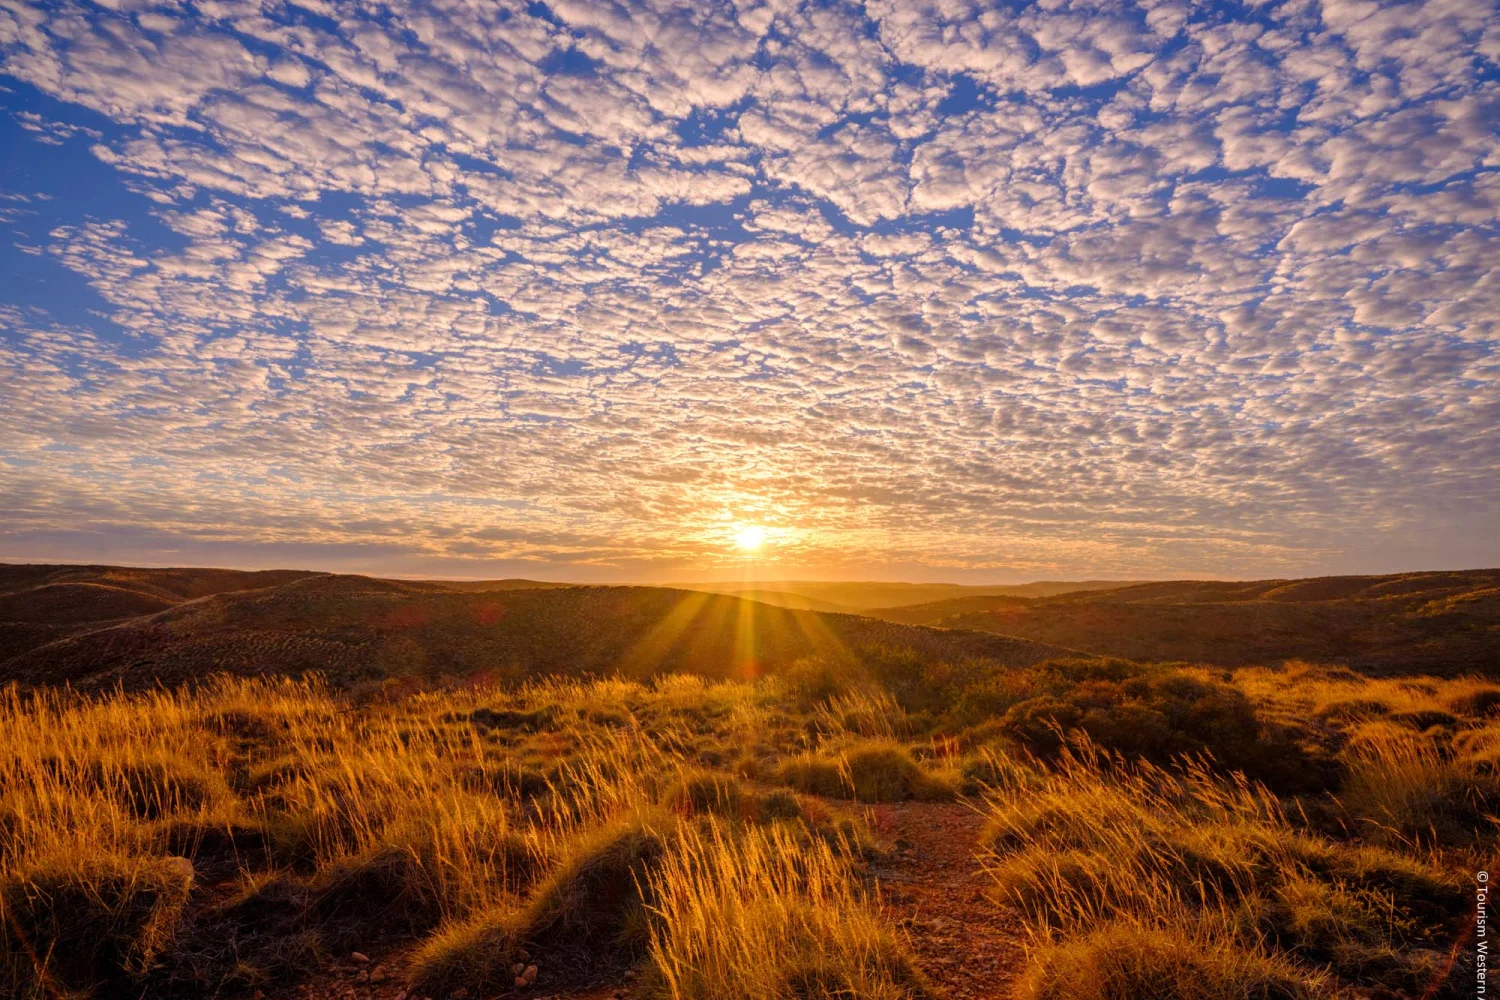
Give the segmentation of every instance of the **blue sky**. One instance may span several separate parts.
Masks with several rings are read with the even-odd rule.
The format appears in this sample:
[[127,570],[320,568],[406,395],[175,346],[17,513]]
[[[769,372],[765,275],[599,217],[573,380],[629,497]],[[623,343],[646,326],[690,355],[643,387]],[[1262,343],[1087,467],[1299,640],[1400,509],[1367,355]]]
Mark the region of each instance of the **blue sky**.
[[[1500,312],[1500,13],[1493,2],[1044,3],[382,2],[0,3],[0,559],[299,566],[390,573],[646,581],[740,575],[986,580],[1098,576],[1273,576],[1500,564],[1497,364]],[[735,547],[745,524],[767,529],[760,552]]]

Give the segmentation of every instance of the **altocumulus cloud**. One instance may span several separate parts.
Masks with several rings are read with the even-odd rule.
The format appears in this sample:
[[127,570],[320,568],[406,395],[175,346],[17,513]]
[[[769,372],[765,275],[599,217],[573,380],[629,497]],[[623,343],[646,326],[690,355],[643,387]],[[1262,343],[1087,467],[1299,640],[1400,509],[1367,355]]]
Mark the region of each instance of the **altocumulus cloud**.
[[790,2],[295,2],[0,2],[3,283],[0,301],[0,556],[299,563],[415,572],[511,569],[600,578],[707,570],[723,550],[725,518],[770,524],[787,565],[933,575],[1260,573],[1500,562],[1500,369],[1500,11],[1488,0],[1172,3]]

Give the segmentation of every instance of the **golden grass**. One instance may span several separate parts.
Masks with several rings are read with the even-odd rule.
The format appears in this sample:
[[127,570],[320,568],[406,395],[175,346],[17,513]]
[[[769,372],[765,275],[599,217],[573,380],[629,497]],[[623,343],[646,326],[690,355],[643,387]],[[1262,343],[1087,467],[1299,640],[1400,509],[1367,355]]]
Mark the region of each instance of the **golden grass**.
[[778,827],[756,829],[741,835],[717,822],[679,828],[660,867],[650,875],[651,912],[650,945],[653,975],[644,994],[674,1000],[777,1000],[789,996],[819,1000],[847,997],[898,1000],[928,996],[931,992],[902,942],[879,917],[871,900],[850,873],[848,855],[823,842],[809,843]]
[[[1483,861],[1500,831],[1500,689],[1479,679],[1371,678],[1308,664],[1234,672],[1073,659],[1005,676],[932,668],[962,711],[913,710],[866,676],[809,695],[825,678],[734,683],[677,675],[646,684],[615,680],[482,684],[360,700],[312,681],[216,679],[196,689],[87,697],[61,691],[0,694],[0,997],[202,994],[296,979],[330,955],[382,940],[417,947],[414,976],[434,994],[458,988],[505,992],[535,964],[529,987],[566,989],[644,962],[639,990],[653,998],[840,997],[918,998],[931,993],[898,933],[882,921],[862,865],[872,850],[856,804],[932,800],[980,790],[988,822],[980,848],[999,903],[1022,912],[1033,958],[1017,996],[1311,997],[1352,984],[1401,990],[1431,979],[1430,957],[1456,912],[1451,872]],[[1280,797],[1232,769],[1287,747],[1329,768],[1333,788]],[[1242,755],[1234,760],[1161,759],[1162,747],[1216,745]],[[1108,751],[1079,733],[1102,733]],[[1235,740],[1213,742],[1231,722]]]
[[[1263,788],[1190,760],[1169,768],[1107,754],[1076,738],[1049,770],[1028,782],[988,794],[985,861],[1000,900],[1021,908],[1039,963],[1022,995],[1147,996],[1257,996],[1249,982],[1281,982],[1274,995],[1313,995],[1330,974],[1402,989],[1432,972],[1420,951],[1442,945],[1463,906],[1464,894],[1454,879],[1436,867],[1382,848],[1337,842],[1292,825],[1277,799]],[[1149,992],[1158,971],[1179,962],[1192,974],[1161,995]],[[1119,980],[1113,987],[1085,986],[1084,970],[1095,960]]]

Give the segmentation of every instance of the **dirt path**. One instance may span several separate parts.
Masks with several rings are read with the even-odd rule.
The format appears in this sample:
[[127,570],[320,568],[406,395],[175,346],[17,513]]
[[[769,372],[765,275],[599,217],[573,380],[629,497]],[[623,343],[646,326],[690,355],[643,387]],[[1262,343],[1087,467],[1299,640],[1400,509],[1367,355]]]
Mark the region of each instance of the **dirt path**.
[[1009,985],[1024,966],[1022,931],[1014,912],[998,907],[982,894],[989,884],[973,857],[983,817],[962,803],[902,803],[870,807],[871,820],[878,834],[899,849],[872,867],[880,882],[884,908],[888,917],[907,931],[921,968],[953,997],[966,1000],[1005,996]]

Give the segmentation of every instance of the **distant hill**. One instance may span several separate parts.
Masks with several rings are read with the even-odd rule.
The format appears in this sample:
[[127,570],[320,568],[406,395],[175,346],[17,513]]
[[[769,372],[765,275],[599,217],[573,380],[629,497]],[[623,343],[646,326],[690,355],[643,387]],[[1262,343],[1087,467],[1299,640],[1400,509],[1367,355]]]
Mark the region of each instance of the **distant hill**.
[[907,605],[979,596],[1045,597],[1057,594],[1131,586],[1132,581],[1044,581],[1015,585],[978,586],[938,583],[763,581],[745,584],[725,583],[695,583],[678,585],[686,589],[738,595],[783,606],[798,606],[798,601],[805,601],[810,609],[861,613],[888,606]]
[[453,592],[480,593],[507,590],[548,589],[560,589],[575,586],[575,584],[533,580],[521,578],[507,578],[494,580],[403,580],[397,581],[413,588]]
[[1184,660],[1227,666],[1277,662],[1295,658],[1340,663],[1377,673],[1500,674],[1500,569],[1241,582],[1179,581],[1139,584],[1108,590],[1046,597],[978,596],[872,610],[870,614],[890,621],[994,632],[1086,651],[1143,660]]
[[537,587],[454,591],[434,581],[398,581],[339,575],[303,575],[276,586],[219,593],[126,619],[97,623],[0,661],[0,681],[139,687],[188,681],[216,672],[251,674],[320,672],[341,683],[405,675],[427,676],[485,671],[502,676],[610,674],[633,676],[688,670],[712,676],[742,676],[780,667],[808,655],[879,645],[907,648],[932,659],[982,658],[1009,665],[1030,664],[1062,652],[1047,645],[985,633],[924,628],[863,617],[780,608],[726,595],[650,587]]
[[[207,568],[144,568],[98,565],[0,564],[0,662],[42,645],[109,623],[139,617],[219,594],[262,589],[325,575],[317,572],[292,570],[248,571]],[[564,587],[568,585],[517,579],[484,581],[410,581],[405,585],[418,589],[483,592],[508,589]]]
[[106,622],[123,620],[166,609],[219,593],[275,586],[317,574],[300,571],[251,572],[234,570],[181,568],[158,569],[96,565],[0,564],[0,661]]

